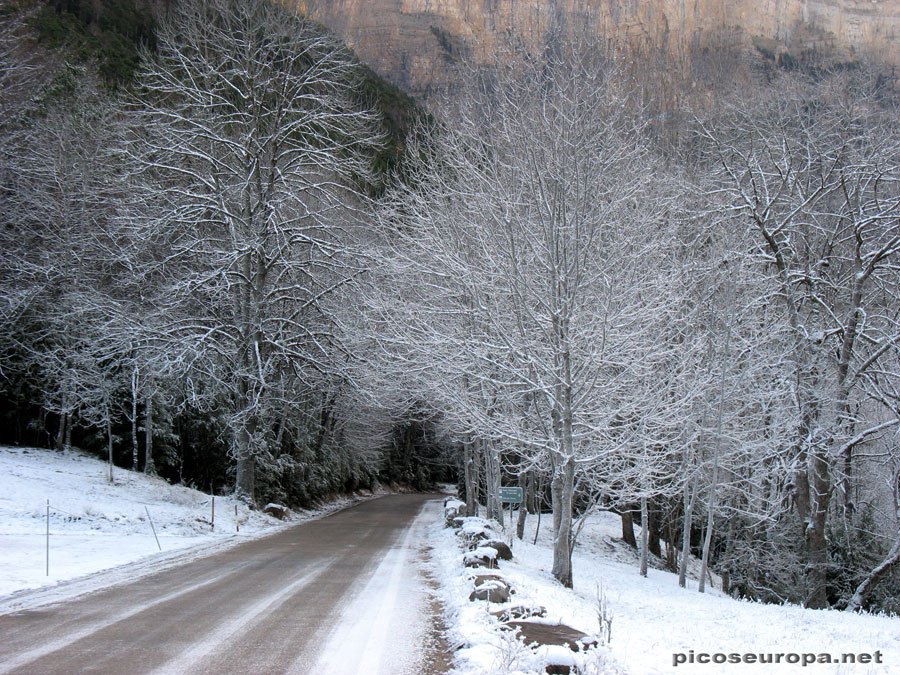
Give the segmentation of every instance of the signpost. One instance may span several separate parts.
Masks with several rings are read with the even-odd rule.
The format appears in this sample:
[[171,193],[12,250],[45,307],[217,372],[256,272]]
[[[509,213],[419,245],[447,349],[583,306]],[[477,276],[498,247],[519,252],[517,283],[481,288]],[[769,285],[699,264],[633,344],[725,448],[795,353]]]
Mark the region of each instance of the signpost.
[[523,487],[499,487],[499,499],[501,503],[508,503],[510,512],[509,516],[510,530],[510,545],[512,545],[513,517],[513,504],[521,504],[523,500]]
[[501,487],[499,494],[500,501],[503,503],[516,504],[520,504],[523,500],[523,487]]

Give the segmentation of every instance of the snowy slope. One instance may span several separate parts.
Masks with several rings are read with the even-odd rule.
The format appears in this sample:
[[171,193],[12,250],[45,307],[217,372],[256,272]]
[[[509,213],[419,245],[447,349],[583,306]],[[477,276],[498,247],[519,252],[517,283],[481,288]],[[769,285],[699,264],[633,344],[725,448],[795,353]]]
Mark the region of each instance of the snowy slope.
[[[537,545],[532,545],[536,520],[530,517],[524,542],[514,541],[514,561],[500,563],[500,572],[517,591],[511,604],[542,605],[548,609],[548,617],[590,634],[599,633],[597,590],[602,589],[613,617],[610,647],[614,662],[598,672],[627,672],[636,675],[663,673],[713,674],[728,673],[776,673],[867,674],[900,672],[900,618],[808,610],[794,606],[777,606],[738,601],[714,589],[699,595],[696,580],[689,581],[688,589],[679,588],[676,575],[653,568],[646,579],[639,576],[636,557],[621,543],[618,517],[602,512],[589,518],[573,560],[575,592],[563,588],[552,579],[548,518],[543,523]],[[507,606],[468,601],[469,573],[462,569],[458,540],[453,531],[436,525],[432,531],[436,576],[440,579],[450,640],[462,647],[456,652],[455,673],[470,675],[493,673],[531,673],[527,658],[515,656],[513,647],[491,628],[497,624],[486,612]],[[700,664],[695,661],[701,653],[710,655],[781,654],[780,663]],[[870,653],[874,662],[864,665],[813,663],[802,666],[803,654],[841,658],[844,653]],[[675,654],[681,654],[686,662],[674,666]],[[785,663],[795,653],[800,664]],[[881,664],[874,663],[876,649],[880,651]],[[692,649],[695,662],[690,663]]]
[[[302,512],[285,522],[250,509],[228,497],[216,496],[214,530],[211,524],[213,506],[210,495],[187,487],[171,485],[160,478],[115,468],[113,485],[108,482],[108,464],[93,457],[74,451],[64,454],[46,450],[0,447],[0,610],[20,607],[21,591],[49,586],[111,568],[117,568],[117,576],[77,585],[77,592],[89,592],[92,583],[101,584],[127,579],[179,559],[243,541],[340,507],[348,499],[320,511]],[[47,501],[50,505],[49,530],[49,575],[47,569]],[[43,595],[50,600],[65,593],[66,588]],[[157,532],[155,537],[148,514]]]

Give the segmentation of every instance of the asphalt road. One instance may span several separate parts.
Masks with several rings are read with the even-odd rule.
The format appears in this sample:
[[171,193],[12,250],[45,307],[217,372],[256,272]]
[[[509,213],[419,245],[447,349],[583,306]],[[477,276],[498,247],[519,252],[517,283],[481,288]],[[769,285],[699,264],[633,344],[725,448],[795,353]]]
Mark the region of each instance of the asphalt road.
[[106,674],[231,673],[272,675],[282,673],[332,673],[336,675],[430,672],[432,614],[419,559],[424,538],[423,529],[438,512],[432,496],[411,494],[386,496],[183,565],[65,603],[0,616],[0,673],[102,673]]

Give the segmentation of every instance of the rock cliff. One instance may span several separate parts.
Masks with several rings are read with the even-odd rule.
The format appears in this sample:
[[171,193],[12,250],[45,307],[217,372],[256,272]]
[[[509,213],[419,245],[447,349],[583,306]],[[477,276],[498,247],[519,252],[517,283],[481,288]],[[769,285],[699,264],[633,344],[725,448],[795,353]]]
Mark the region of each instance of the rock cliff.
[[422,95],[448,81],[447,63],[466,55],[479,60],[489,59],[508,34],[526,40],[538,38],[553,19],[580,25],[587,24],[612,44],[645,53],[664,51],[678,60],[694,48],[725,40],[740,48],[756,47],[773,58],[815,50],[841,61],[864,60],[887,65],[900,65],[900,0],[289,0],[340,35],[374,69],[411,93]]

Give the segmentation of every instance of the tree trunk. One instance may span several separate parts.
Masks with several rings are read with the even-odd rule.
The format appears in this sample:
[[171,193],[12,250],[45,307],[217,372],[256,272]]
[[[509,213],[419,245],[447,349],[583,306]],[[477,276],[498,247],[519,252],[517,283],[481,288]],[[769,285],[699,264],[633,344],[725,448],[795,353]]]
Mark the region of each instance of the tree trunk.
[[516,525],[516,537],[521,541],[524,536],[524,529],[526,521],[527,509],[527,500],[524,496],[528,494],[533,479],[530,473],[520,473],[518,479],[518,485],[522,488],[523,496],[523,501],[519,504]]
[[826,535],[826,522],[829,498],[831,488],[829,465],[823,449],[815,448],[812,454],[813,484],[813,496],[810,523],[806,531],[808,596],[803,606],[813,609],[823,609],[829,606],[827,595],[827,575],[828,555]]
[[648,546],[649,542],[648,523],[649,519],[647,499],[644,495],[640,498],[641,520],[641,534],[640,557],[640,575],[647,578],[648,572]]
[[235,496],[239,499],[244,500],[251,504],[255,504],[255,470],[256,466],[255,459],[251,446],[253,430],[251,420],[240,428],[237,435],[236,474]]
[[466,516],[472,517],[478,515],[477,488],[478,481],[474,453],[474,447],[472,442],[468,441],[464,443],[464,475],[466,506],[465,509]]
[[655,501],[652,505],[648,504],[648,520],[647,524],[648,532],[648,551],[658,558],[662,558],[660,539],[660,511]]
[[633,512],[630,505],[621,511],[622,534],[622,538],[624,542],[633,548],[637,549],[637,542],[635,538],[633,527]]
[[690,547],[692,524],[693,512],[697,491],[696,479],[684,486],[683,501],[684,507],[682,537],[682,555],[679,570],[679,584],[682,588],[686,588],[686,576],[687,566],[690,555]]
[[494,466],[487,443],[483,440],[481,444],[484,463],[485,491],[485,498],[486,514],[487,518],[496,520],[496,494],[494,490],[495,481],[493,473]]
[[[242,440],[242,448],[236,462],[236,483],[235,496],[239,499],[244,500],[250,503],[255,503],[255,460],[246,449],[246,442]],[[246,432],[241,432],[243,436]]]
[[[256,416],[253,407],[252,388],[248,377],[242,377],[238,384],[238,391],[239,395],[235,408],[240,411],[239,425],[235,432],[235,450],[234,455],[236,463],[235,490],[235,497],[240,500],[245,501],[248,505],[255,506],[255,488],[256,450],[254,437],[256,432]],[[246,349],[240,354],[247,367],[252,367],[252,361]],[[324,429],[318,440],[319,444],[323,444]],[[245,299],[243,306],[249,308],[251,303]],[[249,293],[249,289],[244,289],[243,293]],[[318,447],[317,454],[322,449]],[[247,272],[249,277],[249,268]]]
[[475,479],[474,488],[474,497],[476,501],[476,515],[482,505],[488,506],[485,497],[484,499],[483,490],[485,477],[484,458],[481,443],[474,440],[473,445],[474,475]]
[[412,467],[415,448],[415,434],[413,425],[409,424],[406,428],[405,433],[405,437],[403,463],[403,469],[404,477],[409,485],[415,487],[416,477],[413,473]]
[[57,451],[62,452],[68,450],[66,443],[67,432],[69,423],[69,417],[67,412],[62,412],[59,416],[59,426],[57,436],[55,442]]
[[671,514],[671,517],[666,520],[666,535],[665,539],[667,547],[666,550],[666,565],[668,570],[674,573],[678,571],[678,560],[677,562],[678,549],[674,544],[676,537],[674,529],[674,522],[677,514]]
[[713,461],[713,476],[709,491],[706,529],[702,555],[700,576],[698,589],[701,593],[705,592],[705,581],[708,570],[709,555],[714,519],[714,512],[716,504],[719,478],[719,465],[722,441],[722,435],[724,411],[724,404],[725,384],[731,335],[731,322],[730,319],[727,328],[724,348],[722,356],[718,406],[717,415],[717,425]]
[[105,402],[104,405],[105,418],[108,443],[108,467],[109,471],[108,476],[108,481],[113,484],[114,481],[113,468],[113,440],[111,420],[111,412],[109,408],[109,404]]
[[735,518],[729,519],[728,531],[726,537],[726,541],[724,555],[725,566],[721,573],[722,587],[722,591],[729,595],[731,587],[730,581],[731,565],[735,527]]
[[67,428],[69,421],[69,416],[67,411],[68,401],[68,396],[66,392],[64,392],[61,401],[61,411],[59,415],[59,426],[57,435],[55,441],[57,451],[62,452],[68,449],[65,444]]
[[137,367],[132,372],[131,385],[132,404],[131,407],[131,429],[132,451],[132,470],[137,471],[139,460],[138,435],[138,395],[139,391],[138,374]]
[[538,514],[540,509],[538,494],[538,490],[543,488],[537,485],[537,479],[533,471],[529,471],[525,496],[526,506],[528,513],[533,514]]
[[144,474],[155,474],[155,467],[152,454],[153,448],[154,421],[153,420],[153,399],[152,395],[148,395],[145,404],[145,453]]
[[70,402],[70,396],[68,390],[64,387],[62,393],[60,403],[59,425],[57,435],[55,441],[57,451],[63,452],[68,450],[68,446],[65,441],[71,421],[68,409]]
[[843,492],[843,503],[845,514],[845,518],[847,522],[852,522],[855,514],[855,502],[852,492],[854,483],[853,476],[853,446],[848,444],[848,446],[844,452],[843,463],[843,474],[841,481]]
[[489,519],[492,519],[503,525],[503,511],[501,502],[499,496],[501,482],[499,454],[493,444],[487,441],[483,441],[482,447],[483,447],[486,475],[486,491],[487,513]]
[[707,515],[706,529],[702,553],[701,566],[698,590],[701,594],[705,592],[705,582],[708,569],[709,554],[710,550],[713,526],[714,526],[714,506],[716,482],[714,477],[714,482],[710,489],[710,494]]
[[554,534],[553,561],[552,574],[564,587],[571,588],[573,583],[572,579],[571,550],[572,505],[574,490],[574,459],[570,455],[555,470],[551,485],[551,491],[553,502]]
[[900,567],[900,533],[898,533],[898,537],[884,561],[874,568],[862,583],[857,587],[845,610],[852,612],[858,610],[862,605],[869,593],[875,588],[877,584],[887,576],[895,569]]

